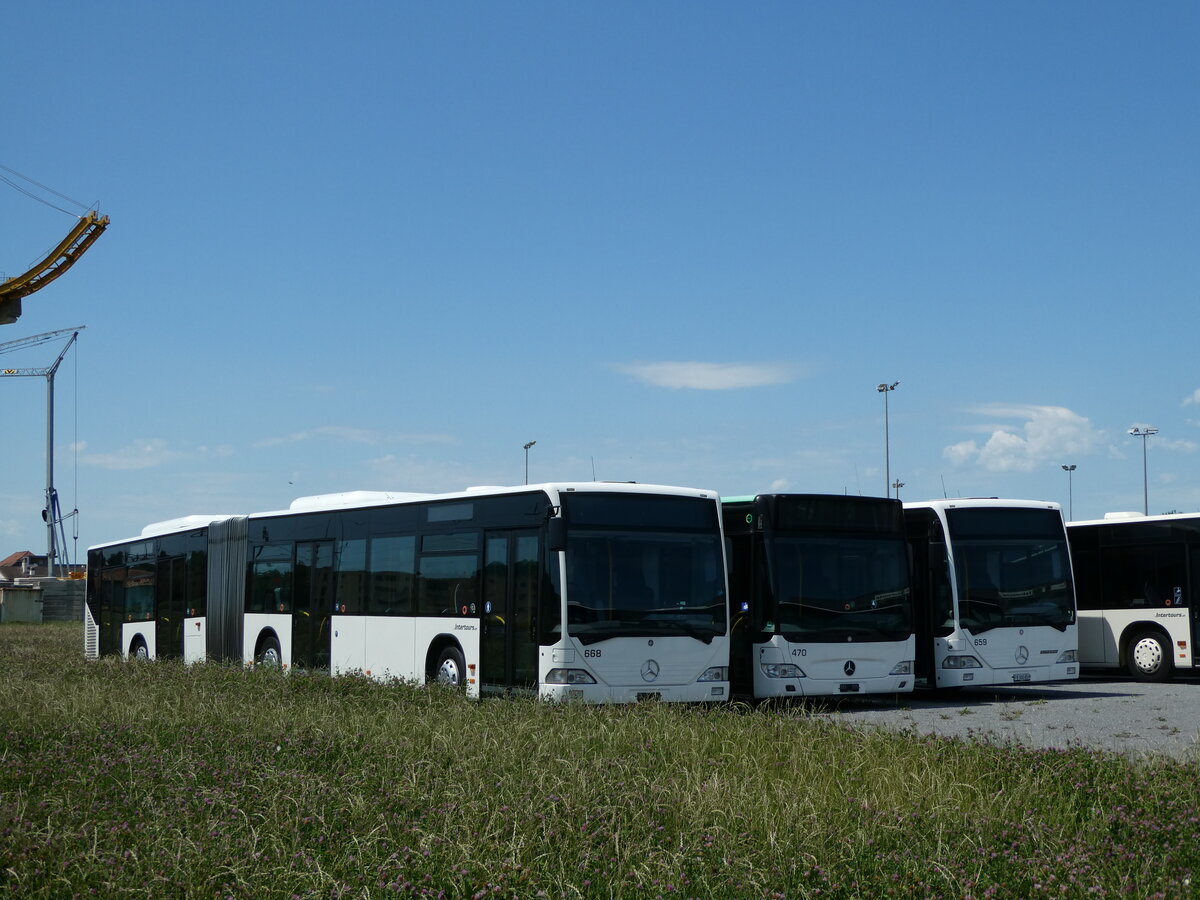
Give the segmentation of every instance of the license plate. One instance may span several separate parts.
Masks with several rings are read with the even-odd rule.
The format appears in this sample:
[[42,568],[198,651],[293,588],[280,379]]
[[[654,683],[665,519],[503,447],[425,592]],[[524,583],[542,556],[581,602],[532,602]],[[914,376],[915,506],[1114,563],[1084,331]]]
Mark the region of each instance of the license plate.
[[1022,682],[1027,682],[1031,681],[1031,673],[1025,672],[1020,673],[1015,673],[1012,677],[1013,682],[1017,683]]
[[852,693],[860,691],[860,685],[856,683],[843,683],[838,686],[841,693]]

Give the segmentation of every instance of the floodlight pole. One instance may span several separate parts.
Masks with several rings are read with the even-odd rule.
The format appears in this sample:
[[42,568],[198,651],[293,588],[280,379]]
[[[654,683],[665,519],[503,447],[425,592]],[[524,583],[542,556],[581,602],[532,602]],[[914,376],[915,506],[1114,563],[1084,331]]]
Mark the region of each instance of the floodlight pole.
[[536,440],[526,442],[523,446],[525,453],[525,484],[528,485],[529,481],[528,461],[529,459],[529,449],[536,444]]
[[878,392],[883,393],[885,401],[885,496],[890,496],[891,483],[890,474],[890,435],[888,405],[888,394],[897,388],[899,381],[890,384],[880,383],[877,387]]
[[1068,473],[1069,489],[1069,520],[1073,520],[1073,490],[1072,479],[1073,473],[1077,468],[1076,464],[1065,465],[1064,463],[1061,468]]
[[1158,433],[1159,429],[1153,426],[1135,426],[1127,432],[1132,436],[1141,437],[1143,442],[1143,478],[1144,500],[1144,515],[1148,515],[1148,490],[1146,446],[1148,437]]

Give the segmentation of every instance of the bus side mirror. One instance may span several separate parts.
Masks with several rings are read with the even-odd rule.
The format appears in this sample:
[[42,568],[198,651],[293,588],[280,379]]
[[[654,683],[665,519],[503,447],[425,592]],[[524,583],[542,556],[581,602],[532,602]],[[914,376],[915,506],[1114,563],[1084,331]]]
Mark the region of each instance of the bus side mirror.
[[567,546],[566,533],[566,524],[563,518],[556,516],[548,519],[547,540],[547,546],[549,551],[561,551],[565,550]]

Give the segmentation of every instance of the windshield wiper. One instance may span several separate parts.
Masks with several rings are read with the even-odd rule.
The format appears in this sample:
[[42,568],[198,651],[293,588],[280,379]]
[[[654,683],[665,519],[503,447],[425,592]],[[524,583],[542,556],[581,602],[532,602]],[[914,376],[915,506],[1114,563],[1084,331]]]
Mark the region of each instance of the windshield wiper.
[[998,627],[1000,623],[992,623],[980,622],[976,623],[966,619],[962,619],[961,622],[963,628],[972,634],[976,635],[984,633]]
[[1064,631],[1069,622],[1063,622],[1062,615],[1030,610],[1026,610],[1018,612],[1009,612],[1006,618],[1014,620],[1011,624],[1018,624],[1023,619],[1046,625],[1060,631]]
[[569,624],[570,634],[584,644],[590,644],[617,637],[659,636],[665,632],[677,632],[709,644],[722,632],[707,628],[703,628],[678,619],[657,619],[650,618],[637,621],[611,620],[596,622]]
[[703,629],[683,620],[675,619],[651,619],[645,624],[654,624],[664,628],[676,629],[691,637],[701,641],[706,644],[710,644],[714,638],[719,632],[715,632],[710,629]]

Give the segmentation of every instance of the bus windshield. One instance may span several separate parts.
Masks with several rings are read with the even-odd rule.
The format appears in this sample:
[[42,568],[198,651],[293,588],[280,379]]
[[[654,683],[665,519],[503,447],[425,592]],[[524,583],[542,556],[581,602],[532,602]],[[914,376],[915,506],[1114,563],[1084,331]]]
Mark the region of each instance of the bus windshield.
[[568,525],[566,560],[567,626],[570,634],[586,644],[621,636],[688,636],[707,643],[726,633],[725,580],[716,502],[696,498],[587,493],[564,497],[564,510]]
[[1047,625],[1062,631],[1075,621],[1075,603],[1067,546],[1060,513],[1054,510],[977,508],[946,511],[957,574],[960,626],[976,634],[1004,626],[1022,627]]
[[765,631],[779,633],[790,641],[893,641],[906,639],[911,632],[911,600],[905,542],[893,539],[839,537],[835,539],[819,539],[808,535],[792,537],[776,534],[769,549],[777,620],[764,622]]

